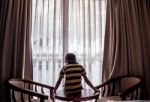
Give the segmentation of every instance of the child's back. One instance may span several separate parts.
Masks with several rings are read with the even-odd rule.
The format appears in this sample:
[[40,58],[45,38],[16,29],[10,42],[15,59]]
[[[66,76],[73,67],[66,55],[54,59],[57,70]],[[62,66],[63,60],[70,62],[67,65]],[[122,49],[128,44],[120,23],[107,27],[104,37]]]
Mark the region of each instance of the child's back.
[[82,89],[81,78],[82,80],[81,75],[82,77],[85,73],[86,75],[86,73],[83,67],[81,66],[83,65],[77,64],[69,64],[65,66],[64,66],[60,73],[60,76],[63,77],[64,77],[65,74],[65,86],[64,84],[65,91],[67,95],[72,94],[80,93],[80,92],[83,88]]
[[64,78],[65,76],[65,82],[64,89],[67,95],[80,95],[81,91],[83,88],[82,89],[81,78],[82,80],[81,76],[83,76],[84,79],[87,83],[94,91],[99,91],[97,90],[96,90],[92,84],[88,79],[86,75],[85,69],[82,67],[83,66],[77,63],[75,55],[71,53],[68,53],[65,58],[65,62],[68,64],[64,66],[60,72],[60,75],[55,87],[54,91],[55,93],[60,84],[63,77]]

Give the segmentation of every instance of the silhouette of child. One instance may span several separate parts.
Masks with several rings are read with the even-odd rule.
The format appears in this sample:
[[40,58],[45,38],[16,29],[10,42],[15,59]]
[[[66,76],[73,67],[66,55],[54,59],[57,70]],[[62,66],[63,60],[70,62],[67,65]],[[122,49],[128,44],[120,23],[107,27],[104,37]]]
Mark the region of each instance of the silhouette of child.
[[76,56],[72,53],[68,53],[67,55],[66,53],[65,59],[66,65],[61,69],[58,81],[57,82],[54,89],[54,93],[56,93],[56,91],[60,84],[62,79],[65,75],[65,82],[64,86],[65,94],[71,96],[79,95],[80,94],[82,89],[83,89],[81,82],[82,78],[83,77],[86,83],[96,92],[99,90],[97,89],[95,89],[91,82],[89,80],[86,75],[86,72],[83,66],[78,63],[77,64]]

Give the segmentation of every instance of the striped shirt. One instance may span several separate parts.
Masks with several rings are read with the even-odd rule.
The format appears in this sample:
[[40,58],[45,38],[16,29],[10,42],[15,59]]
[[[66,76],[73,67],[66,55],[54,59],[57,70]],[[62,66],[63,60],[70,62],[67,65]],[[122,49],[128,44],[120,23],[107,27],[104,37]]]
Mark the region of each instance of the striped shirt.
[[81,77],[82,76],[87,73],[85,71],[85,69],[81,66],[83,65],[77,64],[69,64],[65,66],[64,66],[61,71],[60,73],[60,77],[64,77],[65,75],[65,85],[64,85],[66,93],[69,94],[75,93],[81,91],[82,90]]

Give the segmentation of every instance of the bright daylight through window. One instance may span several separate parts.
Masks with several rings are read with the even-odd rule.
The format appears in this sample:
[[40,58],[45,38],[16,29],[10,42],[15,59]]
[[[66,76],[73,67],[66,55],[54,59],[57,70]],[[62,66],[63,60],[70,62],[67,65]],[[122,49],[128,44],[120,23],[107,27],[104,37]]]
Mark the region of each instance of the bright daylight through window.
[[[65,0],[33,0],[32,24],[32,43],[33,65],[33,77],[34,81],[36,81],[50,85],[54,86],[55,85],[59,75],[59,73],[64,64],[64,55],[69,52],[70,53],[74,53],[77,57],[78,62],[83,65],[87,73],[87,75],[90,80],[94,85],[94,86],[100,84],[101,82],[103,54],[103,47],[105,27],[106,11],[106,0],[66,0],[63,2]],[[83,83],[83,87],[87,88],[88,86]]]

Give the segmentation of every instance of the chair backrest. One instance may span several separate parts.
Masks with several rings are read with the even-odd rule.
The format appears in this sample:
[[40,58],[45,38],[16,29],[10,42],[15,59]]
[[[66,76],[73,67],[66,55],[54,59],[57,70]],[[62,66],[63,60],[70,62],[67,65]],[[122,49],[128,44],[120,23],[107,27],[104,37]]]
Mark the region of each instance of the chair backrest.
[[119,96],[123,99],[121,100],[127,100],[127,96],[129,99],[130,100],[135,99],[135,100],[139,99],[143,99],[144,98],[143,94],[144,95],[143,93],[144,83],[142,78],[138,76],[123,76],[119,77],[113,78],[107,81],[96,87],[96,88],[100,89],[102,94],[101,93],[102,97],[115,96]]
[[121,85],[120,90],[123,91],[127,90],[128,89],[133,86],[134,86],[142,81],[140,80],[142,79],[135,77],[124,77],[122,78],[121,79]]
[[13,102],[25,102],[27,99],[27,102],[32,102],[34,100],[39,100],[40,102],[44,102],[45,99],[52,99],[50,100],[54,101],[53,95],[53,91],[54,87],[47,85],[32,81],[23,79],[10,79],[8,82],[8,87],[10,88],[11,100]]

